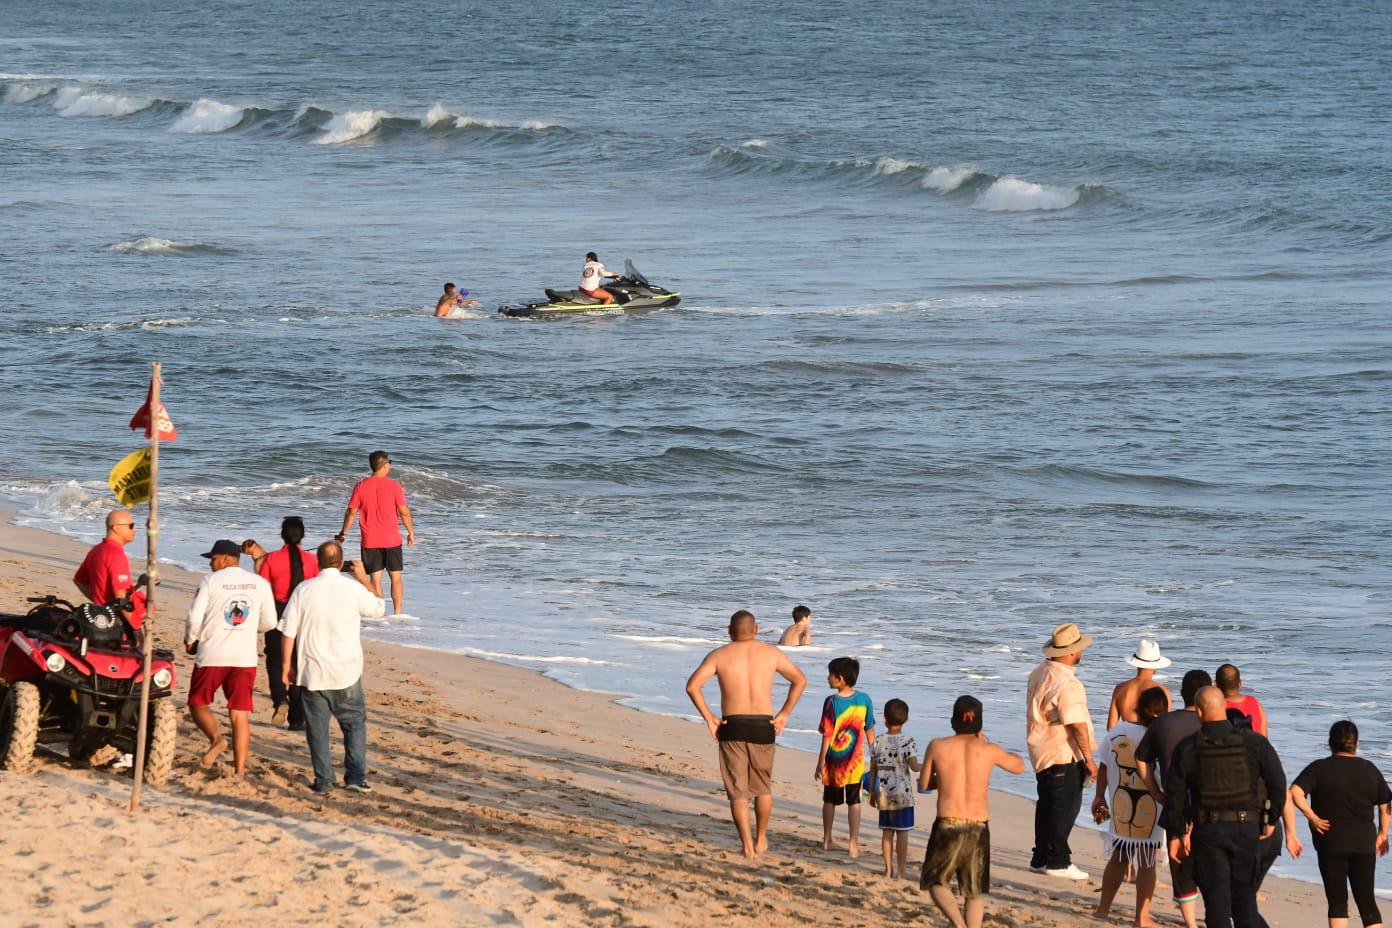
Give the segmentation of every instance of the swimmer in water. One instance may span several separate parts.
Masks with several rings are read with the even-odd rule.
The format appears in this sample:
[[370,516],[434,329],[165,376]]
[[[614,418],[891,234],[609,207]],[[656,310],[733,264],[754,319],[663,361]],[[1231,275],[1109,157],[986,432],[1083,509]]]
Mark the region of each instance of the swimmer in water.
[[453,315],[454,310],[466,307],[479,305],[477,300],[468,299],[468,290],[457,290],[455,284],[447,282],[443,288],[443,293],[437,302],[434,317],[447,318]]

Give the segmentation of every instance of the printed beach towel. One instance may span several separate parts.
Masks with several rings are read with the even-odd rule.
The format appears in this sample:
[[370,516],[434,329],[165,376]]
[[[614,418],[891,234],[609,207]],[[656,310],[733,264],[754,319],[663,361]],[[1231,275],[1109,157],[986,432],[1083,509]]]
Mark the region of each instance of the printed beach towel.
[[1098,748],[1097,764],[1107,770],[1107,798],[1111,816],[1104,838],[1104,855],[1109,861],[1119,848],[1127,864],[1127,881],[1134,880],[1136,869],[1156,866],[1156,851],[1162,845],[1163,831],[1158,824],[1162,810],[1142,784],[1136,765],[1135,751],[1146,731],[1144,726],[1120,720],[1106,735]]

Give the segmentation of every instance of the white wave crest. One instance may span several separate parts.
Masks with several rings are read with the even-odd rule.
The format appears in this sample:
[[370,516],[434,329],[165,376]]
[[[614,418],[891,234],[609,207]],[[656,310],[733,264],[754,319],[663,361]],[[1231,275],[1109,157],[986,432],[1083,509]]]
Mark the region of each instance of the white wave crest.
[[546,131],[557,127],[556,124],[538,120],[529,120],[522,123],[520,128],[525,131]]
[[87,90],[82,87],[72,86],[57,90],[52,105],[59,115],[69,117],[117,117],[130,115],[152,106],[155,101],[151,98],[140,98]]
[[188,107],[184,113],[169,126],[169,131],[179,133],[219,133],[233,128],[241,122],[245,115],[244,108],[223,103],[207,98],[201,98]]
[[759,138],[753,138],[742,142],[740,147],[752,149],[759,149],[767,147],[769,143],[767,140]]
[[1021,178],[1003,177],[998,179],[978,197],[973,205],[977,208],[992,211],[1018,212],[1044,210],[1059,210],[1069,208],[1078,202],[1081,193],[1075,188],[1066,188],[1039,184]]
[[874,162],[874,174],[881,176],[889,176],[901,173],[909,170],[920,169],[924,166],[916,162],[888,157],[881,157]]
[[971,167],[959,167],[953,168],[940,166],[932,169],[922,180],[922,187],[942,193],[948,193],[956,190],[978,173]]
[[313,140],[313,144],[338,144],[358,139],[375,130],[383,119],[389,117],[389,112],[378,110],[348,112],[333,116],[324,127],[324,134]]
[[454,123],[454,127],[458,129],[466,129],[475,127],[486,128],[507,128],[504,123],[491,119],[468,116],[458,116]]
[[5,93],[5,101],[12,104],[21,104],[30,102],[55,91],[59,85],[53,84],[37,84],[21,83],[8,86]]
[[211,246],[200,243],[186,243],[153,236],[143,236],[135,239],[122,241],[108,246],[108,251],[118,254],[185,256],[193,252],[213,250]]
[[437,102],[433,104],[421,120],[422,127],[426,129],[430,129],[441,123],[445,122],[451,119],[453,114],[446,110],[443,105]]

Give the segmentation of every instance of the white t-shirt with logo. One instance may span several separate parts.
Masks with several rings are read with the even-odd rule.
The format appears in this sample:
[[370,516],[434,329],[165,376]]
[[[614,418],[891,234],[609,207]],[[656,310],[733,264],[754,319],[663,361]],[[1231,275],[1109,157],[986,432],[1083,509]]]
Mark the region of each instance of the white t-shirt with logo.
[[238,566],[230,566],[204,577],[198,588],[188,614],[184,636],[185,643],[198,643],[194,666],[235,667],[256,667],[258,663],[258,633],[275,628],[276,614],[270,585],[268,581]]
[[603,279],[610,273],[599,261],[587,261],[582,269],[580,288],[585,290],[592,291],[602,286]]
[[295,683],[309,690],[326,691],[346,689],[361,679],[364,661],[360,635],[361,617],[380,618],[385,614],[385,603],[355,579],[344,575],[336,568],[325,568],[314,578],[296,587],[281,617],[280,629],[284,635],[294,639],[298,655]]

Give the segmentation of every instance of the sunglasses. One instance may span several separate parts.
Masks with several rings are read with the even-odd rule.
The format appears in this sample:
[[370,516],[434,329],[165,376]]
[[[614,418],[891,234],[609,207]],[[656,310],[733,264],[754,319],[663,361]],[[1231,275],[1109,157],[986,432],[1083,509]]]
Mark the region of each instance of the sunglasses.
[[121,528],[134,528],[137,523],[131,522],[126,523],[113,523],[112,527]]

